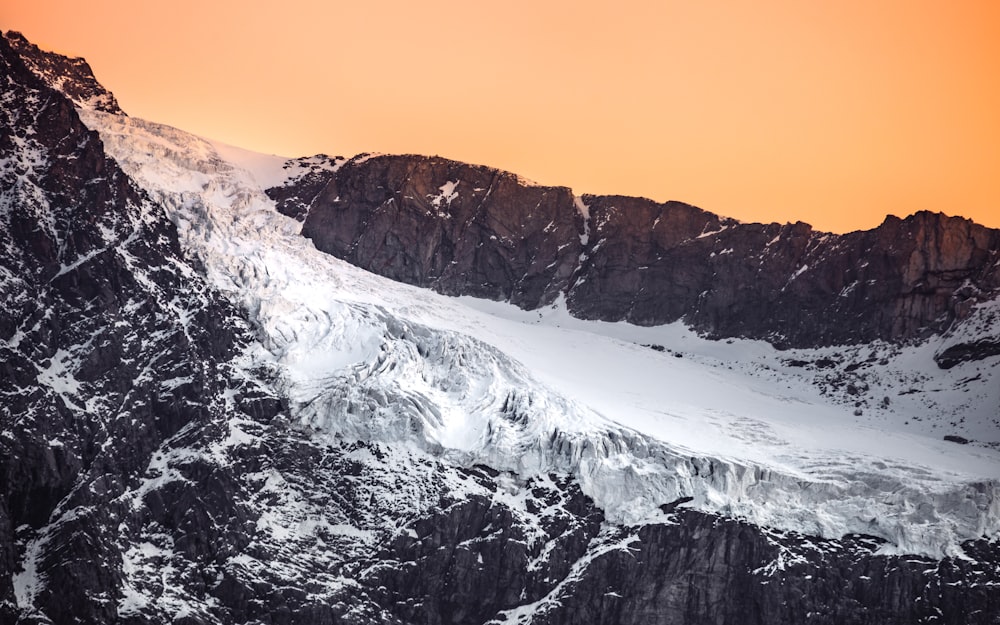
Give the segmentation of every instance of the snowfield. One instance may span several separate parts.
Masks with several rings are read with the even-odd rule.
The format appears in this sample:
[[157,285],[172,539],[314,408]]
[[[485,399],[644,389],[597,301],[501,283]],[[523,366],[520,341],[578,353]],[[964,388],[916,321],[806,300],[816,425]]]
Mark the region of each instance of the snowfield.
[[[573,319],[561,301],[543,310],[523,311],[504,303],[447,297],[373,275],[320,252],[299,234],[300,223],[278,213],[263,191],[298,174],[288,160],[214,143],[163,125],[91,110],[79,111],[86,124],[100,133],[109,154],[170,214],[188,254],[202,263],[211,283],[246,310],[258,332],[259,345],[245,357],[247,370],[272,369],[292,403],[292,420],[318,437],[372,440],[417,447],[458,465],[484,464],[527,477],[551,472],[572,474],[612,521],[627,524],[667,522],[659,506],[689,496],[694,508],[733,515],[763,526],[835,538],[857,532],[885,538],[885,552],[952,555],[961,541],[1000,535],[1000,445],[1000,407],[1000,357],[938,369],[932,356],[965,335],[1000,328],[997,301],[983,306],[950,334],[916,346],[869,345],[780,352],[762,341],[706,341],[680,324],[649,328]],[[440,210],[461,187],[441,187]],[[943,440],[950,433],[980,443],[961,445]]]

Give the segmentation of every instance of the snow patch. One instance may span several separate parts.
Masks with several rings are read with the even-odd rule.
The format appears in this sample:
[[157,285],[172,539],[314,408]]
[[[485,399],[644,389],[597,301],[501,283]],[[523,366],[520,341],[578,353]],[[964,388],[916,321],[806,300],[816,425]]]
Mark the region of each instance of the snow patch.
[[[459,181],[448,181],[439,188],[440,193],[435,195],[430,194],[427,196],[430,200],[431,205],[439,209],[443,208],[443,205],[449,207],[453,201],[458,197],[457,187],[459,186]],[[446,214],[439,211],[439,215],[446,216]]]
[[286,181],[297,173],[297,168],[286,167],[287,164],[297,162],[294,160],[283,156],[262,154],[217,141],[210,141],[211,145],[219,156],[227,161],[237,165],[251,174],[255,182],[263,189],[282,186]]
[[18,608],[25,611],[30,610],[34,607],[34,600],[41,585],[42,581],[38,566],[38,562],[43,550],[46,539],[45,533],[42,536],[30,541],[25,549],[23,558],[21,562],[22,570],[13,575],[12,581],[15,598]]

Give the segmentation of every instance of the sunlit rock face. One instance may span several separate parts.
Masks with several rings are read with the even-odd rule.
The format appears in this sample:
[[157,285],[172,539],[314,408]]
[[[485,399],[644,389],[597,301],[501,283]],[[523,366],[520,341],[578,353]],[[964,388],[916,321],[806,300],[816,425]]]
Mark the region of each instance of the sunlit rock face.
[[[945,330],[956,320],[964,317],[973,303],[994,298],[1000,283],[1000,233],[960,218],[922,212],[903,220],[889,218],[875,230],[838,235],[814,232],[807,224],[777,225],[717,223],[700,216],[680,240],[656,233],[677,209],[650,214],[639,228],[620,228],[619,223],[634,219],[626,201],[599,200],[592,211],[596,244],[605,241],[591,257],[582,273],[588,280],[570,290],[570,303],[584,316],[617,317],[603,306],[601,292],[616,293],[625,318],[640,324],[654,324],[681,318],[711,335],[760,337],[785,347],[921,338]],[[630,281],[616,274],[623,265],[625,275],[635,275]],[[644,250],[635,250],[637,240],[648,241]],[[690,235],[700,222],[705,224],[700,234]]]
[[[1000,610],[999,483],[877,457],[800,456],[778,428],[740,415],[680,414],[691,428],[711,417],[746,440],[781,449],[781,466],[673,442],[601,416],[579,396],[556,388],[552,370],[533,369],[504,351],[537,349],[521,331],[447,298],[394,283],[317,252],[299,230],[362,266],[450,294],[470,292],[532,308],[562,302],[585,317],[589,281],[601,282],[609,317],[654,324],[657,313],[698,321],[687,307],[664,313],[637,294],[663,287],[678,301],[716,266],[743,249],[773,248],[786,272],[773,280],[777,292],[796,292],[801,260],[831,242],[863,237],[905,285],[938,279],[916,295],[885,295],[920,316],[942,306],[962,322],[943,339],[938,361],[976,410],[994,396],[969,385],[992,380],[993,352],[977,347],[995,340],[997,306],[985,305],[996,282],[995,231],[926,213],[840,238],[813,234],[807,226],[743,226],[688,206],[622,198],[573,197],[566,189],[539,187],[495,170],[418,157],[307,158],[275,165],[292,181],[268,191],[219,146],[169,127],[122,116],[83,62],[45,53],[10,33],[0,41],[0,222],[5,233],[0,258],[0,623],[518,623],[995,623]],[[688,331],[669,346],[622,342],[607,349],[657,368],[681,363],[733,394],[756,380],[740,372],[718,377],[763,342],[734,345],[713,368],[680,347],[699,339]],[[859,375],[898,348],[872,345],[845,352],[836,363],[827,352],[795,352],[781,394],[806,370]],[[957,438],[949,460],[973,457],[992,467],[990,446]],[[783,395],[765,397],[767,410],[816,408]],[[670,252],[705,245],[704,253],[684,268]],[[561,334],[594,348],[608,337]],[[654,268],[675,281],[662,285],[643,276]],[[904,321],[895,337],[918,336]],[[577,391],[600,382],[582,375]]]

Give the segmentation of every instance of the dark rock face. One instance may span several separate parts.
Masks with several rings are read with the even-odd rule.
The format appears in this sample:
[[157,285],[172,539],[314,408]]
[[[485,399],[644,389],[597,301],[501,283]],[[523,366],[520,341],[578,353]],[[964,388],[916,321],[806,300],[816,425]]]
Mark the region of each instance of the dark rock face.
[[[673,239],[636,233],[650,226],[631,226],[633,205],[616,198],[584,198],[592,203],[592,237],[597,250],[588,254],[569,293],[570,310],[586,318],[623,319],[643,325],[666,323],[680,318],[715,337],[741,336],[767,339],[780,346],[804,347],[829,344],[917,338],[943,331],[955,320],[963,317],[975,302],[995,297],[1000,290],[1000,233],[961,219],[923,211],[903,220],[891,217],[875,230],[838,235],[816,233],[806,224],[780,225],[713,223],[687,208],[664,205],[657,227],[675,232]],[[634,250],[635,240],[654,240],[646,249]],[[678,226],[660,226],[671,217]]]
[[386,277],[453,295],[463,294],[506,300],[529,309],[554,301],[569,280],[582,249],[580,238],[584,225],[568,188],[524,185],[510,173],[436,158],[380,156],[353,159],[341,167],[311,204],[303,225],[303,234],[312,239],[317,248]]
[[729,519],[674,507],[661,524],[627,527],[610,525],[573,481],[554,475],[523,481],[481,466],[462,470],[381,444],[333,442],[323,444],[274,422],[239,423],[241,443],[225,444],[225,430],[191,429],[168,441],[152,458],[161,473],[150,470],[146,476],[166,484],[132,491],[121,509],[132,546],[123,552],[129,575],[92,585],[114,597],[145,597],[119,604],[118,623],[168,623],[180,611],[193,623],[369,623],[418,624],[500,623],[522,614],[533,623],[570,624],[615,622],[624,625],[680,622],[704,623],[789,624],[812,620],[830,624],[995,623],[1000,604],[995,592],[998,560],[995,546],[981,540],[964,545],[965,557],[940,560],[875,555],[879,540],[858,535],[833,540],[769,531]]
[[58,90],[76,104],[83,105],[108,113],[123,114],[113,94],[97,81],[88,63],[82,58],[72,58],[41,50],[18,32],[10,31],[3,35],[10,46],[18,55],[30,71],[42,78],[47,85]]
[[891,216],[876,229],[842,235],[815,232],[808,224],[741,224],[679,202],[656,203],[645,199],[614,196],[583,196],[578,203],[567,188],[527,186],[511,174],[435,158],[388,156],[353,159],[336,172],[270,191],[290,215],[304,217],[303,233],[321,249],[369,271],[448,294],[465,294],[508,301],[527,309],[541,307],[565,293],[569,309],[577,317],[653,325],[682,320],[711,336],[767,339],[780,347],[803,347],[882,340],[899,341],[940,333],[967,314],[975,303],[995,298],[1000,292],[1000,232],[938,213],[921,212],[902,220]]
[[963,362],[982,360],[991,357],[1000,355],[1000,342],[987,339],[982,339],[977,341],[951,346],[935,356],[935,360],[941,368],[947,369]]
[[[3,105],[0,109],[0,150],[7,157],[1,170],[0,229],[6,234],[0,259],[0,395],[0,602],[0,622],[13,622],[17,600],[37,606],[19,613],[26,621],[111,622],[114,617],[113,593],[121,578],[121,554],[117,539],[123,511],[116,500],[147,466],[154,448],[183,428],[214,416],[224,362],[234,354],[239,319],[227,304],[213,296],[182,257],[174,228],[105,154],[99,138],[81,123],[71,102],[49,88],[30,71],[5,38],[0,38],[0,75],[3,82]],[[20,597],[15,597],[14,573],[22,568],[32,572],[21,585]]]
[[[616,529],[610,543],[622,546],[594,559],[570,589],[563,590],[566,600],[555,603],[532,623],[567,623],[608,622],[646,624],[661,623],[909,623],[993,623],[1000,612],[1000,604],[989,588],[989,571],[996,556],[971,564],[959,558],[937,562],[916,558],[874,556],[877,540],[852,535],[836,542],[788,534],[774,535],[732,520],[681,510],[675,517],[677,523]],[[984,541],[965,545],[969,554],[986,555],[991,547]]]
[[[706,258],[714,247],[703,235],[736,225],[732,220],[723,220],[712,214],[679,202],[660,204],[640,198],[584,196],[590,215],[588,246],[571,284],[567,285],[569,308],[578,317],[611,320],[625,320],[641,325],[653,325],[677,320],[688,314],[707,285],[718,278]],[[691,246],[683,260],[677,250]]]
[[[556,478],[549,482],[529,482],[523,486],[526,494],[526,513],[537,515],[538,525],[528,522],[531,517],[479,495],[440,506],[412,524],[413,531],[394,540],[378,557],[391,566],[380,567],[375,575],[364,582],[386,590],[381,600],[401,622],[436,624],[473,622],[484,623],[496,617],[499,612],[542,600],[571,574],[573,563],[588,556],[593,547],[592,539],[601,533],[603,516],[572,482]],[[495,474],[474,470],[469,475],[488,491],[496,492],[499,488]]]

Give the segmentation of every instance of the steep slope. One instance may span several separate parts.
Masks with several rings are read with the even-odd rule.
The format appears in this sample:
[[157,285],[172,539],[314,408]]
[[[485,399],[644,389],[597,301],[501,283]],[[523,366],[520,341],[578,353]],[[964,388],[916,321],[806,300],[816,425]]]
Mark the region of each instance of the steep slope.
[[[581,318],[655,325],[681,320],[711,336],[759,338],[784,347],[810,347],[861,342],[921,339],[947,330],[979,304],[1000,297],[1000,232],[957,218],[922,211],[903,220],[891,216],[875,230],[839,235],[815,232],[806,224],[741,224],[679,202],[656,203],[645,199],[616,196],[574,196],[568,188],[534,186],[504,172],[442,159],[413,156],[361,156],[348,161],[334,171],[317,172],[269,191],[282,210],[303,220],[303,232],[320,249],[375,273],[449,294],[463,294],[507,301],[531,310],[553,302],[558,294],[565,294],[570,312]],[[995,337],[962,353],[966,359],[1000,353],[1000,344]]]
[[29,70],[39,78],[48,86],[68,97],[75,105],[111,113],[124,115],[113,94],[97,81],[90,66],[85,59],[78,57],[73,58],[42,50],[18,32],[10,31],[4,34],[7,43]]
[[[34,370],[8,397],[58,392],[77,423],[116,417],[96,448],[103,458],[67,492],[51,492],[54,511],[0,538],[13,580],[2,618],[26,622],[227,623],[495,623],[666,622],[992,623],[998,606],[998,454],[906,433],[893,408],[867,407],[862,418],[816,390],[826,361],[854,380],[895,394],[923,364],[941,345],[777,352],[764,342],[706,342],[680,325],[653,328],[580,321],[559,304],[532,313],[481,300],[447,298],[380,278],[316,251],[263,192],[288,178],[317,180],[346,167],[344,160],[265,157],[209,142],[161,125],[85,108],[78,113],[101,137],[77,134],[76,111],[18,69],[12,60],[8,92],[27,94],[4,109],[26,113],[9,124],[14,185],[4,205],[41,223],[53,218],[52,238],[30,225],[8,250],[11,267],[31,268],[48,240],[88,239],[89,224],[97,222],[104,254],[74,251],[49,262],[54,271],[106,281],[108,306],[73,307],[75,294],[33,281],[49,294],[41,309],[57,320],[18,338],[27,321],[15,318],[3,363],[63,348],[74,356],[95,351],[49,330],[77,320],[91,332],[120,331],[124,357],[107,359],[105,376],[130,390],[90,385],[74,357],[32,361]],[[129,190],[131,200],[106,205],[87,195],[53,205],[45,174],[61,163],[52,150],[85,144],[102,171]],[[978,375],[977,393],[937,392],[941,405],[982,407],[996,397],[997,359],[989,356],[933,373],[950,387]],[[21,427],[49,410],[41,403],[5,412],[1,441],[48,443],[46,430]],[[545,294],[551,280],[545,266],[497,251],[492,257],[517,268],[541,267],[529,292]],[[59,177],[73,193],[103,185],[89,168]],[[55,102],[70,126],[25,124]],[[961,431],[989,441],[988,417],[978,414]],[[11,471],[52,463],[23,454],[10,456]],[[983,336],[983,328],[965,324],[952,342]],[[977,306],[968,319],[989,326],[988,307]],[[46,128],[54,144],[20,142]],[[128,412],[86,411],[106,400]],[[18,303],[16,272],[3,300]],[[187,380],[188,359],[205,373]],[[871,353],[889,363],[871,372]],[[456,191],[438,188],[441,207]],[[301,211],[292,195],[279,206]],[[108,264],[124,273],[110,282]],[[164,400],[147,413],[149,397]]]
[[223,413],[226,364],[240,348],[238,311],[212,293],[182,256],[174,228],[106,155],[98,137],[81,123],[72,104],[30,72],[4,38],[0,40],[3,85],[0,220],[5,235],[0,264],[0,361],[5,375],[0,376],[0,426],[0,620],[10,623],[17,610],[26,618],[40,605],[54,622],[67,622],[77,615],[96,621],[114,617],[111,591],[120,578],[123,539],[137,519],[124,510],[120,501],[144,472],[156,447],[185,427],[206,428]]

